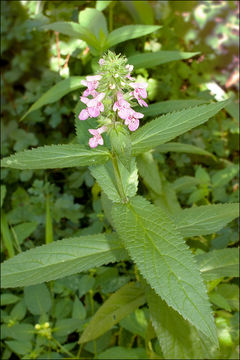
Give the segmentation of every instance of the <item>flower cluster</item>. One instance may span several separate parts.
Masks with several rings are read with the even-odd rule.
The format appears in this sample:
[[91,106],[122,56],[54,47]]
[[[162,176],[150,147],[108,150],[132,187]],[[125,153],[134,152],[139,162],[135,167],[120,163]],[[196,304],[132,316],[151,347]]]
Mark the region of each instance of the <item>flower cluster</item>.
[[135,131],[139,126],[139,119],[143,118],[144,114],[134,111],[133,107],[134,105],[133,100],[136,100],[141,107],[149,105],[142,99],[147,99],[147,93],[146,89],[149,84],[143,83],[135,82],[135,78],[130,75],[133,70],[133,65],[126,64],[127,59],[119,55],[116,55],[109,51],[107,55],[103,56],[99,61],[100,71],[98,75],[91,76],[87,76],[86,79],[81,81],[82,85],[87,87],[80,99],[87,107],[80,112],[79,117],[80,120],[86,120],[89,118],[95,118],[99,117],[98,121],[101,126],[97,129],[88,129],[93,136],[89,141],[89,145],[92,149],[99,145],[103,145],[103,139],[101,134],[116,126],[118,124],[126,125],[130,131]]

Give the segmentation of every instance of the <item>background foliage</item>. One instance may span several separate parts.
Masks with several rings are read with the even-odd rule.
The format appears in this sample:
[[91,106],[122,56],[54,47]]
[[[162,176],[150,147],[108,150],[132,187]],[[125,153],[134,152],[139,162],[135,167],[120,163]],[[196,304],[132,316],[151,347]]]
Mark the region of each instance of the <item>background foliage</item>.
[[[36,100],[57,82],[72,76],[85,76],[96,70],[96,58],[85,42],[50,30],[46,31],[42,26],[59,21],[77,21],[79,12],[96,6],[106,17],[109,30],[132,24],[161,25],[161,29],[149,35],[119,44],[115,50],[129,57],[142,53],[152,54],[149,66],[138,66],[135,73],[139,80],[147,79],[150,104],[156,104],[144,112],[146,122],[157,114],[180,109],[212,99],[220,100],[230,96],[237,99],[239,87],[237,75],[238,59],[238,27],[239,3],[232,1],[115,1],[111,2],[101,1],[3,1],[1,5],[2,71],[1,83],[2,87],[2,155],[7,156],[14,152],[38,146],[54,144],[66,144],[75,142],[74,110],[78,102],[80,91],[74,90],[56,102],[55,99],[22,117]],[[147,358],[146,348],[155,358],[163,358],[162,351],[150,326],[148,309],[141,307],[133,312],[130,304],[129,314],[110,330],[95,341],[78,344],[79,335],[99,307],[111,294],[139,276],[133,264],[127,260],[47,283],[3,291],[1,297],[3,329],[1,336],[2,340],[3,359],[16,358],[59,358],[80,356],[84,358]],[[103,231],[110,232],[111,220],[107,216],[104,199],[100,198],[100,187],[86,167],[76,169],[25,170],[1,169],[1,199],[2,211],[1,228],[4,244],[1,248],[2,261],[20,252],[55,240],[82,235],[93,235]],[[176,195],[182,207],[215,203],[238,202],[238,108],[236,100],[225,111],[221,111],[206,123],[174,139],[174,143],[162,145],[152,154],[138,159],[138,168],[145,170],[144,163],[151,164],[151,155],[157,162],[154,178],[140,174],[144,179],[139,184],[139,193],[157,204],[159,177],[164,191],[168,192],[167,205],[171,209],[171,197]],[[216,280],[210,277],[208,284],[209,295],[215,315],[221,349],[215,354],[215,358],[237,358],[238,330],[238,284],[235,278],[224,277]],[[190,232],[187,242],[194,254],[199,255],[199,262],[204,251],[236,247],[238,243],[237,224],[235,220],[222,230],[210,235],[198,236]],[[192,52],[201,52],[196,56],[188,59],[156,65],[153,55],[161,50]],[[181,143],[189,144],[189,151],[181,151]],[[141,300],[141,290],[134,289],[134,299],[138,290]],[[197,146],[203,150],[200,154],[193,146]]]

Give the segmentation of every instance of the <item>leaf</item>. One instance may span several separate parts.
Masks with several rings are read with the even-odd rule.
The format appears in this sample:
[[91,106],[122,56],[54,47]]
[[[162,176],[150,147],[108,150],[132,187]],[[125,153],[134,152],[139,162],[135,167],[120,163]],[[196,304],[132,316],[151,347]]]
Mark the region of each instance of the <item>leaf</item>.
[[176,192],[186,191],[187,192],[191,192],[194,186],[199,184],[199,180],[194,177],[188,176],[185,176],[177,178],[172,184],[171,184],[173,188]]
[[164,115],[151,121],[139,129],[131,135],[132,141],[132,150],[134,154],[142,153],[164,143],[165,143],[178,136],[195,127],[204,123],[205,122],[228,104],[230,100],[221,101],[221,102],[198,106],[180,111]]
[[144,289],[136,283],[130,282],[122,287],[109,297],[104,303],[98,310],[91,319],[89,324],[85,329],[79,340],[80,343],[88,342],[95,339],[100,336],[106,332],[110,329],[122,319],[133,311],[137,308],[145,303]]
[[2,207],[4,199],[6,195],[6,186],[5,185],[1,185],[0,195],[1,197],[1,207]]
[[239,168],[238,164],[233,164],[231,165],[226,167],[225,169],[218,171],[213,175],[211,180],[213,188],[214,187],[218,187],[227,185],[238,173],[239,172]]
[[24,252],[2,263],[1,272],[1,282],[2,288],[33,285],[60,278],[93,268],[94,267],[124,259],[127,255],[119,240],[116,235],[110,234],[106,235],[102,234],[71,238],[53,242]]
[[40,284],[36,285],[30,286],[24,288],[24,300],[27,307],[30,312],[34,315],[39,315],[46,314],[50,309],[52,305],[52,302],[50,294],[46,284]]
[[154,24],[154,12],[152,7],[148,1],[140,0],[142,1],[130,0],[132,1],[127,0],[129,1],[121,1],[124,6],[126,7],[130,14],[133,18],[135,22],[140,24],[141,23],[146,25],[150,25]]
[[37,228],[38,224],[37,222],[25,222],[20,224],[19,224],[13,227],[13,229],[17,237],[19,244],[20,244],[28,237],[33,233],[36,228]]
[[32,349],[32,343],[29,341],[24,341],[13,340],[9,341],[5,341],[5,342],[10,349],[14,352],[21,355],[25,355],[30,353]]
[[146,199],[139,197],[135,197],[126,204],[114,204],[112,214],[115,227],[126,248],[143,276],[160,297],[170,306],[180,313],[184,318],[192,323],[195,327],[206,335],[213,343],[218,344],[216,331],[205,287],[200,276],[200,272],[195,262],[191,253],[180,234],[175,227],[173,222],[166,215],[164,211],[152,205]]
[[[122,202],[119,192],[114,174],[113,164],[109,161],[109,162],[103,165],[98,165],[90,167],[91,174],[94,176],[104,192],[108,197],[108,198],[114,202]],[[136,194],[138,183],[137,169],[135,159],[131,159],[130,172],[124,167],[120,161],[118,161],[119,170],[121,175],[122,182],[125,195],[130,198]]]
[[67,318],[65,319],[60,319],[56,322],[54,330],[54,335],[59,336],[65,336],[70,334],[77,330],[82,330],[83,326],[83,322],[78,319]]
[[32,339],[34,335],[34,329],[33,325],[25,323],[18,324],[16,323],[9,327],[7,327],[7,337],[14,338],[12,339],[20,340],[23,342],[28,341]]
[[2,306],[4,306],[15,303],[21,299],[17,296],[13,294],[9,293],[4,293],[0,295],[1,305]]
[[144,340],[146,337],[148,325],[148,321],[146,317],[146,315],[143,309],[138,309],[136,310],[125,317],[120,321],[120,326],[132,333],[133,334],[142,336]]
[[90,45],[94,47],[97,50],[99,46],[98,41],[94,34],[87,28],[83,26],[80,24],[73,22],[56,22],[46,25],[42,26],[41,28],[45,30],[52,30],[56,32],[58,32],[71,37],[80,39],[86,42]]
[[99,41],[99,36],[100,30],[102,30],[106,37],[108,35],[107,24],[105,17],[98,9],[90,8],[85,8],[84,10],[80,11],[79,16],[79,21],[80,25],[84,27],[90,31]]
[[72,316],[73,319],[84,320],[86,317],[86,309],[82,303],[76,295],[75,298],[73,305]]
[[97,0],[96,3],[96,9],[100,11],[102,11],[110,5],[112,1],[110,0]]
[[208,358],[208,352],[202,339],[203,336],[187,321],[177,312],[166,304],[166,302],[164,301],[151,290],[149,290],[148,293],[147,298],[149,306],[151,320],[156,333],[164,355],[165,359],[201,359]]
[[65,144],[61,145],[55,145],[40,147],[30,150],[26,150],[15,154],[3,159],[1,165],[3,167],[8,167],[18,169],[41,169],[60,168],[80,166],[86,166],[91,165],[95,163],[101,163],[107,161],[110,155],[107,149],[89,149],[82,145],[72,144]]
[[108,36],[104,48],[105,50],[119,43],[133,39],[147,35],[160,29],[161,27],[162,26],[154,25],[126,25],[112,31]]
[[13,242],[13,238],[11,233],[9,227],[6,217],[6,215],[3,210],[1,214],[1,228],[2,240],[7,250],[8,254],[8,255],[10,258],[14,257],[15,252],[14,254]]
[[133,55],[128,58],[128,63],[133,65],[135,69],[142,68],[147,68],[167,63],[173,61],[187,59],[195,56],[201,53],[197,52],[190,52],[170,51],[166,51],[162,50],[162,51]]
[[64,96],[70,92],[83,87],[82,83],[81,85],[81,80],[85,78],[81,76],[73,76],[66,79],[59,81],[57,84],[52,87],[37,100],[28,110],[22,117],[20,120],[21,121],[30,113],[42,107],[42,106],[56,102]]
[[224,249],[215,250],[205,253],[194,256],[199,266],[204,279],[207,280],[213,280],[218,279],[224,277],[239,277],[239,252],[237,248],[228,248]]
[[150,189],[154,191],[156,194],[161,195],[162,193],[162,183],[161,178],[159,172],[158,166],[156,162],[153,157],[151,152],[147,152],[142,154],[137,158],[137,165],[139,172],[140,176],[142,177],[145,184],[150,187]]
[[216,159],[214,155],[207,151],[203,149],[193,145],[180,143],[176,142],[170,142],[165,144],[159,145],[156,149],[156,150],[163,153],[170,152],[190,153],[191,154],[203,155],[213,157],[211,158]]
[[203,104],[209,101],[204,100],[194,99],[191,99],[187,100],[170,100],[166,101],[158,102],[151,104],[147,107],[143,108],[139,107],[134,110],[142,112],[145,115],[150,117],[159,115],[160,114],[164,114],[170,112],[182,110],[188,107],[191,107]]
[[211,234],[220,230],[227,224],[234,219],[239,216],[239,204],[235,203],[230,203],[228,204],[218,204],[198,206],[187,209],[181,210],[175,214],[174,220],[176,224],[179,231],[186,237]]
[[115,359],[117,360],[122,359],[120,360],[127,359],[125,360],[134,359],[148,359],[148,356],[145,349],[140,347],[136,348],[128,348],[119,346],[115,346],[108,349],[97,355],[96,359],[104,359],[109,360],[109,359],[113,360]]

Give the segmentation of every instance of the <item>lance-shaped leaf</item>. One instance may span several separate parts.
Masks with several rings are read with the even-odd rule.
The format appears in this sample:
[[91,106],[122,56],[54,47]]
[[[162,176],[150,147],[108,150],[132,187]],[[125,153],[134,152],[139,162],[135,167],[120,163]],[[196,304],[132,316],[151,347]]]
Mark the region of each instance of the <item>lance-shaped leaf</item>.
[[147,116],[151,117],[170,112],[182,110],[186,108],[195,106],[203,104],[208,102],[208,101],[200,99],[190,99],[188,100],[171,100],[159,102],[152,104],[151,104],[147,107],[143,108],[139,107],[133,109],[136,111],[139,111],[143,113],[146,117]]
[[114,204],[112,214],[115,227],[131,257],[137,265],[138,269],[147,281],[156,292],[170,306],[177,311],[187,320],[208,337],[213,343],[218,344],[214,322],[211,312],[210,304],[206,293],[206,289],[201,278],[199,269],[195,262],[192,254],[186,245],[183,238],[177,230],[174,224],[161,209],[151,205],[146,199],[139,197],[134,197],[126,204]]
[[193,145],[180,143],[176,142],[168,142],[170,143],[160,145],[155,149],[159,151],[160,152],[165,153],[170,152],[174,152],[187,153],[200,155],[209,156],[215,159],[215,156],[209,152],[203,149]]
[[79,342],[82,343],[90,341],[95,339],[103,334],[112,328],[116,324],[125,317],[132,312],[137,308],[145,303],[145,292],[143,287],[136,283],[130,282],[118,290],[108,298],[91,319],[90,323],[88,324],[80,338]]
[[42,26],[42,29],[47,30],[52,30],[74,38],[82,39],[90,45],[96,48],[99,46],[98,41],[94,34],[86,27],[74,22],[57,22]]
[[200,270],[205,280],[213,280],[218,279],[222,277],[239,277],[239,248],[227,248],[225,249],[214,250],[203,254],[196,255],[195,258],[198,264],[199,264]]
[[151,320],[156,333],[164,355],[166,359],[210,359],[208,349],[211,348],[206,346],[206,338],[199,332],[177,312],[166,304],[153,290],[148,290],[147,299],[149,306]]
[[72,238],[56,241],[24,252],[19,254],[13,258],[2,263],[1,270],[1,284],[3,288],[32,285],[60,278],[93,268],[107,263],[126,259],[127,255],[118,238],[115,234],[96,234],[98,235],[81,236],[77,238]]
[[230,100],[227,100],[216,103],[202,105],[190,108],[180,111],[164,115],[151,121],[139,129],[131,135],[132,141],[132,150],[134,154],[144,152],[169,141],[191,129],[204,123],[205,122],[228,104]]
[[128,63],[134,65],[134,69],[141,68],[147,68],[159,65],[173,61],[187,59],[197,55],[201,53],[197,52],[192,52],[168,51],[158,51],[158,52],[139,54],[131,56],[128,59]]
[[[90,170],[92,175],[94,176],[104,192],[108,197],[108,198],[114,202],[120,202],[122,201],[116,181],[113,166],[111,162],[101,165],[92,166]],[[128,171],[119,160],[118,163],[124,193],[126,197],[134,197],[137,191],[138,181],[138,177],[136,164],[135,159],[131,159],[130,171]]]
[[42,107],[43,106],[57,101],[70,92],[82,87],[81,80],[85,78],[84,77],[78,76],[73,76],[66,79],[60,81],[55,85],[52,87],[37,100],[22,117],[20,120],[22,120],[30,113]]
[[99,163],[104,163],[109,159],[110,155],[109,151],[106,149],[89,149],[84,146],[80,145],[66,144],[58,145],[46,146],[20,152],[5,158],[1,162],[1,167],[8,167],[18,169],[39,169],[62,168],[80,166],[87,166]]
[[126,25],[112,31],[109,35],[105,44],[105,49],[109,48],[115,45],[125,41],[137,38],[142,36],[147,35],[160,29],[161,27],[162,26],[154,25]]
[[227,224],[231,221],[239,216],[239,203],[230,203],[228,204],[221,204],[205,205],[197,207],[193,207],[188,209],[181,210],[175,214],[174,219],[178,229],[185,237],[211,234],[220,230]]

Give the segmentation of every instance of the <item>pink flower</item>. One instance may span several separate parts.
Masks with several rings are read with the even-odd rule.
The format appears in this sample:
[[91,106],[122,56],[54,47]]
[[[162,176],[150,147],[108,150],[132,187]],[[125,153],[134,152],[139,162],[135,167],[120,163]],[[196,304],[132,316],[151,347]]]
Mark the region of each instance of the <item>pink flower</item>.
[[131,73],[134,67],[132,66],[134,65],[131,65],[127,64],[126,67],[127,70],[129,70],[129,72],[126,76],[128,79],[132,81],[135,80],[132,76],[131,78]]
[[92,76],[88,76],[87,75],[86,80],[82,80],[81,83],[82,85],[87,86],[87,89],[83,92],[83,96],[90,96],[88,95],[96,96],[97,94],[96,90],[99,84],[99,80],[103,77],[100,75],[96,75]]
[[121,119],[126,119],[127,115],[128,117],[128,112],[130,108],[131,105],[125,100],[124,100],[123,96],[121,92],[118,92],[117,95],[117,100],[114,104],[113,107],[113,111],[114,111],[118,110],[118,114]]
[[139,126],[139,119],[144,117],[144,115],[142,113],[136,112],[132,109],[129,109],[128,115],[126,119],[125,120],[125,125],[128,125],[129,130],[131,131],[135,131]]
[[140,98],[145,98],[147,97],[147,93],[146,89],[148,85],[147,83],[130,83],[130,86],[135,90],[130,94],[136,98],[140,106],[144,106],[146,107],[148,106],[146,102]]
[[81,120],[85,120],[89,117],[97,117],[101,114],[99,113],[104,111],[104,106],[102,102],[100,101],[104,98],[105,94],[106,93],[99,93],[96,97],[92,99],[88,99],[88,98],[83,96],[81,97],[81,101],[87,105],[87,108],[82,110],[79,115],[79,119]]
[[107,127],[105,126],[103,126],[97,129],[88,129],[88,130],[93,136],[93,137],[89,139],[89,146],[92,148],[94,148],[98,146],[99,145],[103,145],[103,139],[101,135],[101,134],[107,130]]
[[101,60],[100,58],[98,62],[100,66],[101,66],[105,64],[105,60],[101,58]]

